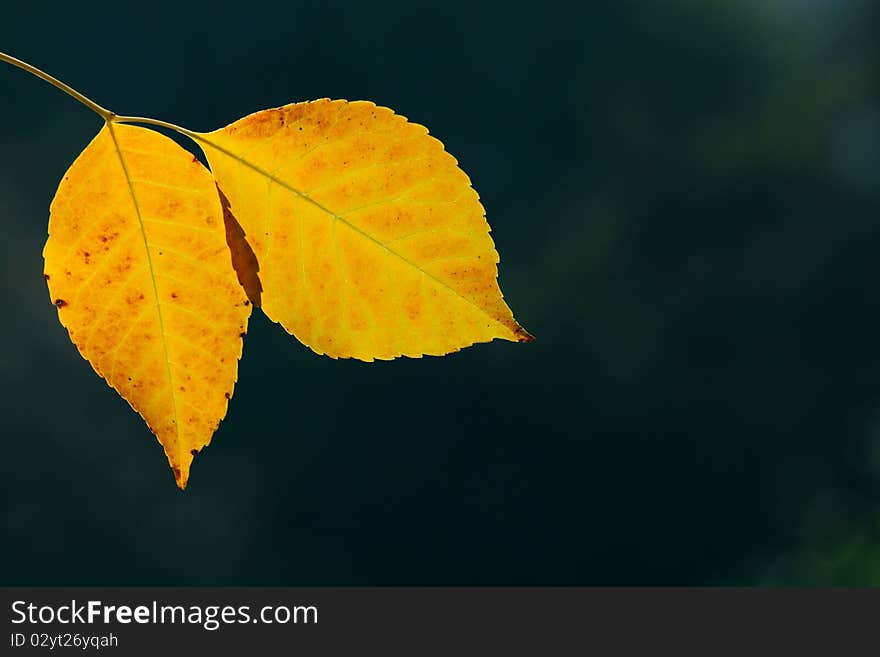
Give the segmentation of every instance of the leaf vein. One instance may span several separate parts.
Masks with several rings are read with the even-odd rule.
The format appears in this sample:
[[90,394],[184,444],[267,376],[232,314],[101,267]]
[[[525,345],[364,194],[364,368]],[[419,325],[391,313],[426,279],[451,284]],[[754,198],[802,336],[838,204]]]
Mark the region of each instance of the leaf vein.
[[158,316],[166,365],[166,371],[171,391],[176,440],[179,440],[180,434],[178,419],[176,396],[174,392],[174,382],[169,361],[169,356],[161,305],[159,297],[154,268],[147,233],[143,221],[140,208],[128,168],[126,163],[112,123],[108,121],[107,126],[115,147],[126,179],[141,231],[155,297]]

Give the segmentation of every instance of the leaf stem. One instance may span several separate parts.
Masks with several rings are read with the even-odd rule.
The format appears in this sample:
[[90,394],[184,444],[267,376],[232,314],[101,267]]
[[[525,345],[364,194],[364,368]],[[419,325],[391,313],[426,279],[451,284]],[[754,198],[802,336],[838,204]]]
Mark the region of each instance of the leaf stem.
[[99,105],[87,97],[61,81],[39,69],[6,53],[0,52],[0,60],[11,65],[21,69],[49,83],[72,97],[87,107],[100,116],[107,122],[114,116],[113,112]]
[[179,133],[197,142],[203,141],[201,134],[171,123],[152,118],[131,116],[120,116],[96,103],[84,95],[63,82],[38,68],[1,51],[0,52],[0,61],[7,63],[41,79],[69,95],[93,111],[108,123],[137,123],[162,127]]
[[162,127],[173,131],[183,135],[197,142],[202,138],[201,134],[171,123],[156,119],[145,117],[127,116],[113,115],[109,120],[114,123],[137,123]]

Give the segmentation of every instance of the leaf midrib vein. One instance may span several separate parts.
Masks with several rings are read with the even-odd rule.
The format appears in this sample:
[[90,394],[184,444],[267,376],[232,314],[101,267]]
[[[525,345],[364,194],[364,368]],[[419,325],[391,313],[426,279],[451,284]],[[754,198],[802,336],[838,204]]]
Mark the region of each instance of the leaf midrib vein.
[[180,437],[180,430],[176,396],[174,389],[174,383],[171,370],[171,364],[166,335],[163,315],[159,295],[155,270],[150,252],[149,243],[138,200],[124,156],[113,127],[113,123],[108,121],[106,124],[110,134],[124,174],[136,213],[146,255],[150,276],[155,298],[165,362],[174,418],[175,434],[175,441],[178,442]]

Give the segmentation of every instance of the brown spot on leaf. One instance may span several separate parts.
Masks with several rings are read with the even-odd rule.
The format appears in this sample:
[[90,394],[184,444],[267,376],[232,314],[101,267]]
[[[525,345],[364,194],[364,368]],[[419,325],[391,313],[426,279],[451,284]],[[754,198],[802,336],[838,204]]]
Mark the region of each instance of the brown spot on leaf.
[[44,273],[44,279],[48,281],[49,279],[50,281],[50,275]]
[[191,450],[191,455],[195,457],[196,456],[199,454],[199,450],[198,449],[195,449]]
[[231,394],[228,392],[225,393],[225,398],[228,400],[232,399],[231,398]]
[[246,332],[242,332],[239,334],[239,338],[243,338],[246,337],[247,333]]
[[184,491],[187,483],[181,480],[181,472],[179,466],[173,466],[172,469],[174,476],[179,488]]
[[54,305],[59,308],[62,308],[68,305],[68,302],[64,300],[59,298],[54,301]]

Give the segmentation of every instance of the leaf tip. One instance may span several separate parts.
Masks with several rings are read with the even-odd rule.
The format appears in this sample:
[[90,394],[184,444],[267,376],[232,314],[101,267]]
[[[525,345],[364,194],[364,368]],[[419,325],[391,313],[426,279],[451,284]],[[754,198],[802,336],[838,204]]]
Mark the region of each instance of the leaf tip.
[[534,342],[536,338],[525,329],[521,326],[517,325],[517,327],[514,331],[514,335],[517,342],[525,343],[529,343]]
[[190,452],[181,452],[178,458],[174,459],[169,458],[169,463],[171,467],[177,486],[181,491],[185,491],[189,478],[191,465],[194,457],[198,452],[198,450],[193,450]]
[[175,478],[176,483],[178,487],[181,491],[184,491],[188,482],[189,470],[188,466],[182,469],[177,466],[172,466],[172,470]]

